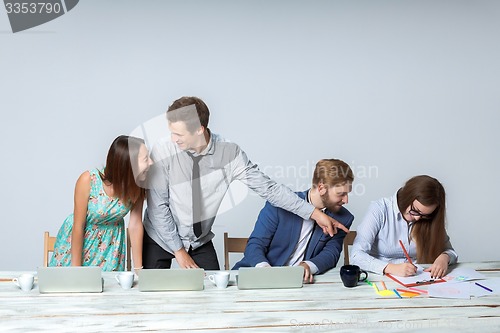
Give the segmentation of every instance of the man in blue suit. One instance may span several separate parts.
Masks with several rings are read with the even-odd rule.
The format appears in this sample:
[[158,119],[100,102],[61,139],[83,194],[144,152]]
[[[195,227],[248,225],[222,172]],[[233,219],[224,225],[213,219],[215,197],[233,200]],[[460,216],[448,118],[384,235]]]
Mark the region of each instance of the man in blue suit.
[[[323,273],[336,266],[342,250],[343,240],[346,233],[340,229],[333,237],[324,234],[321,228],[311,220],[306,220],[294,214],[266,202],[258,217],[255,227],[248,241],[243,259],[232,268],[250,267],[289,266],[300,265],[304,267],[304,282],[313,283],[313,275]],[[317,163],[313,175],[312,188],[304,192],[297,192],[299,196],[338,221],[349,229],[355,216],[342,206],[348,202],[348,195],[351,191],[354,175],[349,165],[339,159],[323,159]]]

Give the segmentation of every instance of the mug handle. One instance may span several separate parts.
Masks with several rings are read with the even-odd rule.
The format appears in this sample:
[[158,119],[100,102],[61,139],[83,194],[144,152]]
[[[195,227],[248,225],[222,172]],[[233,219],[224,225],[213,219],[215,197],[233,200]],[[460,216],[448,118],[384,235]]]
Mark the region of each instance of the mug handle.
[[212,283],[216,284],[215,279],[215,275],[209,275],[208,278]]
[[13,278],[12,281],[14,284],[20,288],[20,284],[19,283],[18,278]]
[[368,273],[366,271],[362,270],[361,269],[360,274],[359,276],[360,278],[362,273],[363,275],[364,273],[364,278],[361,279],[361,278],[359,280],[361,282],[365,281],[367,279],[368,275]]
[[120,281],[119,280],[118,275],[119,274],[115,275],[115,279],[117,282],[117,283],[121,285]]

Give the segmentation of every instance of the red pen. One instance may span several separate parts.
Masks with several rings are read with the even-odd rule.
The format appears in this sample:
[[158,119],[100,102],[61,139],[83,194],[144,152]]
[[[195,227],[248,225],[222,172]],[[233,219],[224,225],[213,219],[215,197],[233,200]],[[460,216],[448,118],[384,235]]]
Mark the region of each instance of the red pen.
[[406,257],[409,263],[413,265],[413,263],[410,257],[401,240],[399,240],[399,242]]

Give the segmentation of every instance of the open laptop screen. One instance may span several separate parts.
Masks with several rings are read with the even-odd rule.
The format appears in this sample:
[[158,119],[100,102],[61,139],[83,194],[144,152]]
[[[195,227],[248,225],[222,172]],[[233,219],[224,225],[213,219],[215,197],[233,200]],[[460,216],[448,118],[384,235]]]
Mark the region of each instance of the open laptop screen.
[[138,286],[140,291],[156,291],[195,290],[203,290],[204,286],[204,269],[199,268],[197,269],[143,269],[138,272],[139,281]]
[[238,270],[237,283],[239,289],[269,289],[292,288],[300,288],[303,284],[303,280],[304,268],[301,266],[284,266],[282,267],[263,267],[259,268],[255,267],[243,267]]
[[38,281],[38,285],[40,293],[60,293],[83,292],[103,292],[103,286],[102,271],[100,267],[92,266],[70,266],[68,267],[41,267],[37,269]]

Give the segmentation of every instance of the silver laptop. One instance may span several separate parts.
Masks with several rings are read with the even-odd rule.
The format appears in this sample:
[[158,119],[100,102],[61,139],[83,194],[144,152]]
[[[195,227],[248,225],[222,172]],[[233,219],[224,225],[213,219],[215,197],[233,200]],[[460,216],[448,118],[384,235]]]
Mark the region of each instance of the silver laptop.
[[68,267],[40,267],[37,272],[38,278],[38,287],[40,293],[82,293],[103,292],[103,281],[100,267],[92,266],[85,266],[77,267],[70,266]]
[[264,267],[260,268],[254,267],[244,267],[240,268],[237,277],[237,285],[239,289],[270,289],[293,288],[301,288],[303,284],[303,280],[304,268],[301,266],[285,266],[281,267]]
[[203,290],[204,286],[204,275],[205,277],[204,269],[199,268],[195,269],[183,269],[178,268],[174,269],[143,269],[138,272],[138,287],[140,291],[192,291]]

